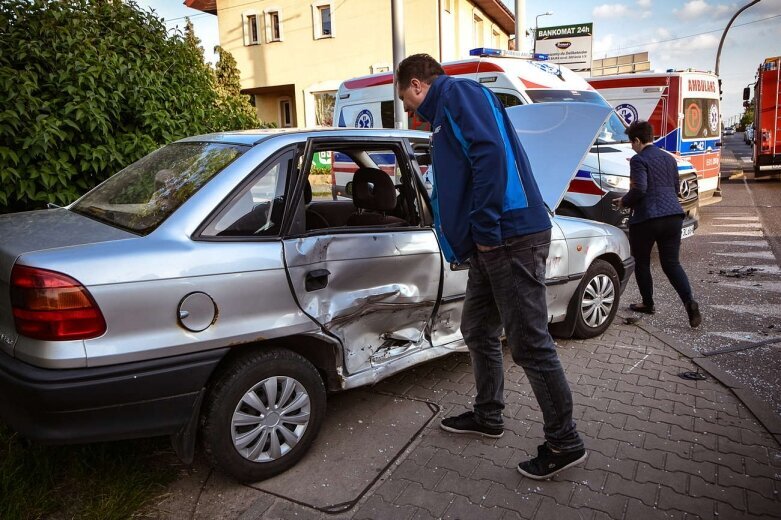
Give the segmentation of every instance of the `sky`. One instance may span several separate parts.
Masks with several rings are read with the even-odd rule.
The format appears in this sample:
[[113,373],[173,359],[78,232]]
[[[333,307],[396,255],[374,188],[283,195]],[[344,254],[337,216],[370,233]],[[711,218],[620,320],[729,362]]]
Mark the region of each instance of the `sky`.
[[[630,0],[606,2],[579,0],[526,0],[526,26],[533,28],[536,15],[550,11],[554,14],[538,18],[541,27],[594,22],[593,59],[648,51],[652,69],[659,70],[691,68],[714,71],[718,45],[724,29],[734,13],[749,1],[733,3],[716,0]],[[743,112],[742,101],[743,88],[754,81],[758,66],[765,58],[781,55],[781,0],[762,0],[739,15],[728,32],[721,54],[720,75],[723,81],[722,117],[724,121]],[[183,30],[186,16],[191,17],[196,35],[202,40],[207,60],[216,61],[211,51],[220,42],[216,16],[185,7],[182,0],[136,0],[141,7],[154,9],[165,21],[170,31]],[[513,10],[515,0],[502,0]],[[376,2],[391,0],[361,0]]]

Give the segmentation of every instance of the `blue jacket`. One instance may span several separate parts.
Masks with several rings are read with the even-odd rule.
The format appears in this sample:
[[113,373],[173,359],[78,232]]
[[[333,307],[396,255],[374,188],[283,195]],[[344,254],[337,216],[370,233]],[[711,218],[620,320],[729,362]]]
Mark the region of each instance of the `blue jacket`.
[[551,228],[549,215],[531,171],[530,165],[502,105],[492,92],[474,80],[444,76],[433,81],[424,100],[418,108],[416,113],[431,123],[432,133],[433,192],[432,197],[435,225],[446,259],[460,263],[472,256],[476,249],[476,245],[497,246],[512,237],[539,232]]
[[631,158],[630,163],[630,190],[622,199],[623,205],[633,210],[628,224],[636,224],[650,219],[674,215],[685,215],[678,199],[679,185],[679,175],[676,161],[671,155],[654,145],[645,147],[642,151]]

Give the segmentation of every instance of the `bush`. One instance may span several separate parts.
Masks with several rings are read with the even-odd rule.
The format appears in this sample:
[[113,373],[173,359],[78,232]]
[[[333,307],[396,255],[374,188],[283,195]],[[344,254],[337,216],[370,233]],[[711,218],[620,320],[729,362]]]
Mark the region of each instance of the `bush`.
[[48,202],[66,204],[117,171],[164,144],[189,135],[231,129],[254,128],[262,125],[244,97],[238,99],[217,86],[215,74],[204,61],[200,51],[187,43],[181,35],[169,36],[162,21],[151,13],[143,11],[131,0],[3,0],[0,4],[0,212],[17,211],[42,207]]

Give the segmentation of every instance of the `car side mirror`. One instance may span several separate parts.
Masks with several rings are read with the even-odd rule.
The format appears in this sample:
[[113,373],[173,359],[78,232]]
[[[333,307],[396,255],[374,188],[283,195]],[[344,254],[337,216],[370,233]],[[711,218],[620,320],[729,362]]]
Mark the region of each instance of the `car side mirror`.
[[747,87],[746,86],[743,90],[743,99],[744,101],[748,101],[750,98],[750,89]]
[[349,181],[346,185],[345,188],[345,192],[348,196],[352,197],[353,193],[353,181]]

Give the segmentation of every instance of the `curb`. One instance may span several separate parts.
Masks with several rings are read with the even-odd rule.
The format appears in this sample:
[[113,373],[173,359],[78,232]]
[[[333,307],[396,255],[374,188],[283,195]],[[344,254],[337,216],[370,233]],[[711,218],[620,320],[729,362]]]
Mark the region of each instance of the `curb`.
[[[681,343],[675,338],[651,325],[638,321],[633,324],[656,338],[671,348],[689,359],[719,382],[731,390],[736,397],[740,400],[774,438],[779,446],[781,446],[781,418],[769,407],[762,401],[756,398],[750,390],[742,383],[695,350],[688,346]],[[629,317],[622,314],[618,315],[623,318]]]

